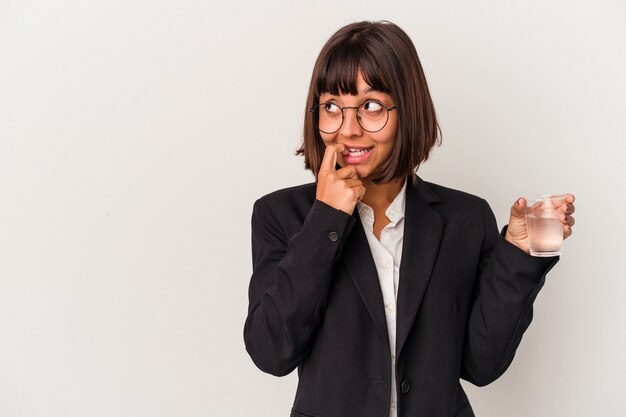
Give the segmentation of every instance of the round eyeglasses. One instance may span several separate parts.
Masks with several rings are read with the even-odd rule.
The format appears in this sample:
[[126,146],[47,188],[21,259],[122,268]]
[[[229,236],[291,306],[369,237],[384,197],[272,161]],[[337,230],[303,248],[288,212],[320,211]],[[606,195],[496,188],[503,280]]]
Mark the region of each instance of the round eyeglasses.
[[323,133],[330,134],[337,132],[341,127],[345,118],[344,109],[355,109],[356,113],[357,121],[363,130],[372,133],[382,130],[387,124],[389,117],[389,112],[395,110],[397,106],[387,107],[384,104],[374,100],[368,100],[356,107],[352,106],[339,107],[336,103],[330,102],[321,103],[308,110],[313,113],[313,120],[316,127]]

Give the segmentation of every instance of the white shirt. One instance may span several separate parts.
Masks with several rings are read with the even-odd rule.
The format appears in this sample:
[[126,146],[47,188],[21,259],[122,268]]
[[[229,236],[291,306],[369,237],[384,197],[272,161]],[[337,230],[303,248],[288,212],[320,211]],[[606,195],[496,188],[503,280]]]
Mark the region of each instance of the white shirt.
[[407,183],[406,178],[403,187],[387,209],[385,213],[390,222],[380,233],[380,242],[373,233],[374,213],[372,208],[357,200],[357,206],[359,213],[376,267],[383,296],[391,355],[391,386],[390,417],[397,417],[397,397],[395,363],[396,343],[396,305],[403,240],[405,209],[405,199]]

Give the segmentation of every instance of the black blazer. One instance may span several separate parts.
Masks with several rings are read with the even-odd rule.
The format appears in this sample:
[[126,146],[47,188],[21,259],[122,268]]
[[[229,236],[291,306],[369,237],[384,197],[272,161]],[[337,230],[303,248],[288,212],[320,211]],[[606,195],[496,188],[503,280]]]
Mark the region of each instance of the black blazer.
[[399,417],[420,416],[434,417],[475,416],[459,381],[460,377],[478,386],[489,384],[503,374],[511,362],[524,332],[532,321],[532,304],[544,283],[546,275],[560,257],[540,258],[531,256],[504,239],[507,225],[498,233],[496,219],[488,203],[479,197],[418,179],[414,186],[409,176],[406,191],[405,225],[397,304],[396,381],[391,381],[391,357],[382,294],[370,248],[357,210],[349,215],[315,199],[316,184],[312,183],[273,192],[255,201],[252,217],[252,242],[253,270],[249,290],[249,308],[244,330],[246,348],[255,364],[263,371],[278,376],[286,375],[298,366],[299,381],[291,416],[320,417],[385,417],[389,415],[391,383],[397,384]]

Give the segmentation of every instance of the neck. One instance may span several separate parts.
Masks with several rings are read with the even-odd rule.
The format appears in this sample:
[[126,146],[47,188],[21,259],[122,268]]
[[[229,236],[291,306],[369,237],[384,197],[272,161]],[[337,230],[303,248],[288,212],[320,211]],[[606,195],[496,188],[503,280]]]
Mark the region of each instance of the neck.
[[384,207],[388,207],[401,190],[404,183],[404,178],[400,178],[386,184],[377,185],[367,179],[361,179],[366,189],[365,195],[362,199],[363,203],[373,208]]

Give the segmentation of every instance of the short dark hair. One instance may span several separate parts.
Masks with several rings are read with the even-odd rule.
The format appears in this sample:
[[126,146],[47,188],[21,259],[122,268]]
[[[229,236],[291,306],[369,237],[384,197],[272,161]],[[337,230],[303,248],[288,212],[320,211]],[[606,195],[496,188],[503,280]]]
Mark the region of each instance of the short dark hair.
[[314,114],[308,110],[318,104],[320,95],[325,93],[357,95],[356,81],[359,70],[365,81],[375,90],[389,94],[397,105],[398,125],[397,135],[390,158],[372,174],[372,181],[377,184],[384,183],[410,175],[415,184],[417,169],[422,162],[427,160],[430,152],[438,139],[441,146],[441,132],[423,70],[414,45],[406,33],[399,26],[387,21],[351,23],[338,30],[324,45],[314,66],[306,104],[303,141],[295,155],[304,155],[305,168],[311,170],[317,179],[323,158],[325,147],[320,134],[313,121]]

